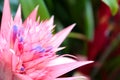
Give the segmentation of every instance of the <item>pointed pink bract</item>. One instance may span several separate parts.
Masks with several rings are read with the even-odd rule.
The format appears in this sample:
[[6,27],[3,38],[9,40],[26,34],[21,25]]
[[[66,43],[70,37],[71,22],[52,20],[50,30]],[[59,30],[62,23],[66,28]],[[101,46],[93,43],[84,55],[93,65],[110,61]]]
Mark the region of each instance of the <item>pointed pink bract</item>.
[[6,38],[8,34],[5,32],[9,32],[9,28],[10,30],[8,23],[9,25],[9,23],[11,19],[11,14],[10,9],[9,5],[10,7],[9,0],[4,0],[4,4],[2,17],[1,24],[1,33],[4,37],[5,38]]
[[22,22],[21,17],[21,5],[19,5],[16,15],[15,14],[14,22],[18,24],[21,22]]
[[31,13],[28,17],[24,22],[23,24],[26,25],[27,24],[27,20],[30,19],[34,22],[35,20],[36,22],[37,11],[39,7],[38,5]]
[[51,43],[56,50],[61,44],[70,32],[73,28],[75,25],[76,24],[74,24],[70,26],[61,31],[54,35],[52,39],[51,38]]
[[57,77],[61,76],[66,73],[72,70],[87,64],[92,63],[92,61],[81,61],[79,62],[73,62],[59,65],[55,65],[55,66],[48,67],[48,70],[50,70],[50,74],[49,72],[50,75],[53,79]]

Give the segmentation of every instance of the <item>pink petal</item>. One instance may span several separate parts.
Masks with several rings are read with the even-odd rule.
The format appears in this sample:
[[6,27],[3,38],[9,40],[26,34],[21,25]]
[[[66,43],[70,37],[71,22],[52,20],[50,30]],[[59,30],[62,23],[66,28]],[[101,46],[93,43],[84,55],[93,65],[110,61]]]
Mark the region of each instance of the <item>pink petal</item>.
[[47,24],[49,27],[50,32],[55,26],[53,26],[54,22],[54,16],[53,16],[48,20],[47,21],[45,24]]
[[22,74],[14,74],[14,80],[34,80],[29,77],[29,76]]
[[0,53],[0,56],[2,56],[3,61],[9,65],[13,64],[12,63],[12,55],[8,50],[4,50],[6,51]]
[[74,80],[78,79],[82,80],[80,79],[85,80],[86,80],[86,77],[82,76],[78,76],[80,77],[75,77],[63,78],[58,78],[54,80]]
[[47,77],[46,76],[46,71],[43,69],[39,70],[36,70],[28,74],[31,78],[37,78],[34,80],[41,80],[41,76],[42,78],[42,80],[44,80],[43,76]]
[[27,20],[30,19],[34,22],[36,21],[36,19],[38,8],[40,6],[36,6],[36,7],[31,13],[28,17],[24,22],[23,25],[26,25],[27,24]]
[[[73,62],[59,65],[52,66],[48,67],[49,73],[50,75],[49,76],[53,79],[58,77],[68,72],[77,68],[85,65],[93,62],[94,61],[80,61],[78,62]],[[49,80],[49,77],[45,77],[48,78]]]
[[15,71],[16,67],[17,66],[19,62],[19,58],[14,54],[12,56],[12,71]]
[[[4,53],[2,53],[4,52],[0,53],[0,80],[8,80],[12,79],[12,75],[11,66],[11,60],[12,56],[10,52],[6,50],[5,49]],[[6,55],[5,56],[5,54],[6,54]],[[1,75],[2,75],[2,76],[1,77]],[[6,78],[6,76],[7,76],[7,77]]]
[[70,26],[61,31],[54,35],[52,39],[51,38],[51,42],[53,46],[53,47],[58,48],[60,45],[64,40],[73,28],[75,25],[76,24],[74,24]]
[[[12,79],[12,75],[11,66],[10,64],[7,64],[3,61],[5,60],[0,60],[0,80],[11,80]],[[6,76],[7,76],[7,77],[6,78]]]
[[59,57],[55,59],[50,61],[47,66],[53,66],[58,65],[65,64],[73,62],[78,62],[75,60],[70,58],[64,57]]
[[9,0],[4,0],[4,4],[2,17],[1,26],[1,30],[2,36],[3,34],[5,38],[6,38],[8,34],[5,33],[10,31],[8,30],[10,29],[8,25],[9,21],[10,23],[11,18],[11,14],[10,9]]
[[43,65],[43,64],[47,63],[46,60],[48,61],[46,58],[46,57],[42,58],[39,58],[28,62],[24,63],[24,65],[26,68],[26,69],[34,67],[37,67],[39,63],[40,64],[41,64],[42,67]]
[[22,61],[25,62],[32,60],[32,59],[34,55],[34,53],[30,53],[29,55],[29,52],[26,52],[22,54],[21,57]]
[[22,22],[21,15],[21,5],[19,5],[17,12],[14,19],[14,22],[18,24],[21,22]]

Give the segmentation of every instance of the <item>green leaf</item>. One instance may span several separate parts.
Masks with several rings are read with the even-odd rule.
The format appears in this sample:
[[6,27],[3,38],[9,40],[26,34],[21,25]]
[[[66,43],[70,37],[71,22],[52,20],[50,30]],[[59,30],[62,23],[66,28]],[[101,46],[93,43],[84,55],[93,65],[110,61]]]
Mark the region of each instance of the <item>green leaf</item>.
[[118,11],[119,7],[118,2],[118,0],[101,0],[107,5],[108,5],[112,13],[112,15],[115,15]]
[[32,11],[37,5],[39,5],[38,14],[39,15],[41,20],[49,18],[50,16],[46,6],[44,2],[44,0],[20,0],[21,6],[22,4],[22,9],[24,18],[26,18]]
[[94,23],[93,12],[91,2],[90,0],[86,0],[85,5],[85,33],[87,37],[89,40],[93,40],[94,32]]

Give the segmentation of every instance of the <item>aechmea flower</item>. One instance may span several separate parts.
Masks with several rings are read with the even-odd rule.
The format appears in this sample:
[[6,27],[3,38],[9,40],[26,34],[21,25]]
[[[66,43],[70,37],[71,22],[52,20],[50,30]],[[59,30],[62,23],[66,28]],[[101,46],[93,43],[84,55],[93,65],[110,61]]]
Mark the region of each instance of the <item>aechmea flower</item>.
[[0,80],[74,80],[77,78],[85,78],[82,76],[78,77],[62,78],[57,78],[64,74],[74,69],[87,64],[91,63],[93,61],[79,61],[65,57],[66,56],[60,56],[56,55],[56,52],[64,48],[59,48],[60,45],[72,29],[75,25],[75,24],[72,25],[68,27],[54,35],[52,33],[54,27],[53,22],[53,17],[52,17],[48,20],[47,20],[40,22],[39,21],[39,17],[37,21],[36,22],[37,8],[38,8],[37,6],[24,22],[22,22],[21,15],[21,9],[20,5],[15,16],[13,20],[12,18],[9,5],[9,0],[4,0],[4,4],[2,20],[1,24],[0,39]]

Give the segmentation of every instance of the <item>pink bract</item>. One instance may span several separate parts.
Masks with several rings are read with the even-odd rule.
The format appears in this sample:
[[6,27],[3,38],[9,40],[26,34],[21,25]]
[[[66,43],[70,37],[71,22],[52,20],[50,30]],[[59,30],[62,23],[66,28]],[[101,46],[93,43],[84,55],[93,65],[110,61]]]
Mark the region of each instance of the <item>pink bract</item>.
[[73,59],[65,57],[66,56],[60,56],[56,55],[56,52],[64,48],[60,47],[62,48],[59,47],[63,41],[70,32],[75,25],[76,24],[71,25],[63,30],[54,35],[53,36],[52,31],[55,26],[53,25],[54,17],[52,17],[48,20],[47,20],[40,22],[39,21],[39,17],[37,21],[36,20],[37,11],[38,7],[37,6],[24,22],[22,22],[21,15],[21,7],[20,5],[14,18],[15,19],[12,18],[10,10],[9,1],[10,0],[4,0],[4,4],[3,13],[1,24],[0,39],[0,80],[74,80],[80,78],[86,78],[83,76],[74,77],[66,78],[57,78],[60,76],[74,69],[93,62],[94,61],[77,61]]

